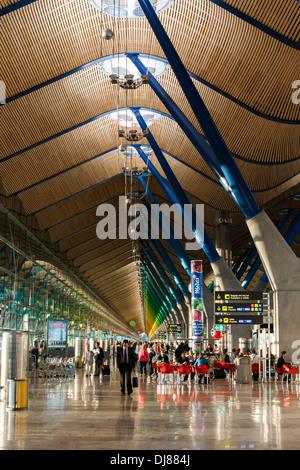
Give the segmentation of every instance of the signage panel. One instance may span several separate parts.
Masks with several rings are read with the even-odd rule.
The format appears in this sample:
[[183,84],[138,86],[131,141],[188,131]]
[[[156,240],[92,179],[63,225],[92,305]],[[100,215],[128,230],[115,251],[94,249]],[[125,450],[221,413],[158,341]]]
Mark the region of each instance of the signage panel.
[[253,324],[251,325],[258,324],[263,324],[263,316],[261,315],[216,315],[215,318],[215,323],[216,325],[220,324],[229,325],[238,325]]
[[168,333],[171,334],[181,334],[181,324],[169,324],[168,327]]
[[258,301],[263,299],[263,292],[257,291],[217,291],[219,292],[215,292],[215,301],[230,300],[242,301],[252,300],[256,300]]
[[56,348],[65,349],[67,346],[67,321],[61,320],[48,320],[47,331],[47,345],[48,349],[58,349]]
[[256,303],[252,302],[250,303],[245,303],[225,304],[215,303],[215,312],[229,312],[227,313],[234,312],[263,312],[263,307],[264,307],[262,303]]

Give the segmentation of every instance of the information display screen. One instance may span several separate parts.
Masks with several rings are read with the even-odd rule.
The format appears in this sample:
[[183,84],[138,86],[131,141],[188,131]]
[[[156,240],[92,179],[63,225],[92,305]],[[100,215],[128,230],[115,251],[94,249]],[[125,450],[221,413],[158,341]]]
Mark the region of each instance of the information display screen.
[[169,324],[168,327],[168,333],[171,334],[181,334],[181,324]]
[[67,346],[67,321],[61,320],[48,320],[47,337],[47,343],[48,349],[65,349]]

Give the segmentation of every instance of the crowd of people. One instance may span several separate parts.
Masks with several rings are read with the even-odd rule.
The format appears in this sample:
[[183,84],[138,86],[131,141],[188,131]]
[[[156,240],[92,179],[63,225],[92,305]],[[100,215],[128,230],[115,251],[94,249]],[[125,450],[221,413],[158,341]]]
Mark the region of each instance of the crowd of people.
[[[192,351],[187,343],[181,343],[177,346],[162,343],[140,342],[132,343],[125,339],[122,344],[117,344],[117,364],[120,374],[121,393],[125,395],[126,389],[129,396],[132,392],[132,372],[138,371],[140,376],[147,376],[154,380],[157,378],[157,366],[173,363],[175,366],[184,365],[194,366],[190,376],[193,380],[194,374],[194,370],[199,366],[207,366],[210,372],[207,376],[212,376],[213,372],[211,365],[213,360],[217,360],[221,364],[236,364],[239,358],[243,356],[249,356],[252,364],[259,364],[259,357],[254,349],[250,349],[245,352],[234,348],[229,353],[226,348],[221,348],[216,344],[207,346],[203,352],[195,353]],[[99,375],[104,356],[103,351],[98,341],[93,351],[91,351],[88,345],[84,356],[84,361],[86,365],[86,374],[90,376],[94,364],[94,375]],[[285,363],[285,355],[284,352],[278,362],[279,366]],[[271,366],[275,365],[275,357],[271,355]],[[258,372],[253,372],[253,379],[258,380]],[[185,375],[184,381],[187,381],[189,375]]]

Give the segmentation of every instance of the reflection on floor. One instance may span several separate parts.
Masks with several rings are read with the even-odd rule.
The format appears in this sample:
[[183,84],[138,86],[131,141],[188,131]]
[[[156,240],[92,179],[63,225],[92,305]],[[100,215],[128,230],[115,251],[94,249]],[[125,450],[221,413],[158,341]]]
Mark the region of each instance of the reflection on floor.
[[111,365],[111,376],[86,377],[84,369],[77,369],[75,378],[37,378],[34,373],[29,380],[28,410],[7,411],[5,388],[0,391],[0,450],[87,450],[91,449],[124,450],[150,450],[252,449],[261,450],[300,449],[300,384],[265,383],[239,384],[229,379],[216,379],[209,384],[193,385],[159,385],[145,376],[139,377],[139,385],[130,396],[120,394],[119,373]]

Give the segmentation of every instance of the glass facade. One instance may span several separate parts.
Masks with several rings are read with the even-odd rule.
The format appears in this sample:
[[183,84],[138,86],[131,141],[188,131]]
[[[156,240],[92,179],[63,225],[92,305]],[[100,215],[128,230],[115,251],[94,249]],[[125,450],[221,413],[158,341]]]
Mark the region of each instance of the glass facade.
[[[118,320],[114,320],[105,304],[91,291],[85,287],[67,265],[63,267],[55,254],[56,247],[47,240],[47,234],[43,245],[33,234],[37,228],[33,217],[28,228],[29,219],[22,214],[21,207],[17,200],[14,207],[8,211],[3,203],[7,199],[3,197],[0,203],[0,340],[4,331],[25,331],[29,333],[30,346],[42,340],[47,340],[47,326],[49,320],[66,320],[68,325],[68,345],[73,346],[75,337],[102,338],[110,337],[110,333],[119,334],[124,334],[124,325],[118,324]],[[27,223],[26,227],[23,222]]]

